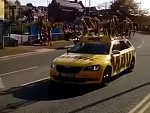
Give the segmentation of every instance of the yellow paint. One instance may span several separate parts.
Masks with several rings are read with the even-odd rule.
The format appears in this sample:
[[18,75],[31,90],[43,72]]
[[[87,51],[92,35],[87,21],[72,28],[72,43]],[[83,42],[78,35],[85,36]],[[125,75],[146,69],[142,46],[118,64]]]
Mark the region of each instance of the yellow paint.
[[[55,64],[55,67],[52,67],[50,70],[50,75],[53,80],[55,80],[55,77],[61,77],[60,73],[57,71],[56,66],[56,65],[60,65],[66,67],[80,67],[82,68],[81,71],[75,74],[75,80],[76,78],[85,79],[83,78],[88,79],[87,81],[82,83],[82,84],[91,83],[100,83],[102,80],[103,75],[105,70],[107,66],[111,66],[112,70],[111,76],[113,76],[120,73],[121,72],[130,67],[131,61],[134,56],[136,59],[135,53],[135,49],[134,47],[130,47],[130,48],[120,51],[120,54],[114,54],[112,55],[111,53],[106,55],[98,54],[92,54],[74,53],[66,53],[56,58],[53,63]],[[93,70],[83,70],[87,67],[92,66],[96,66],[94,65],[98,66],[96,65],[100,66],[100,70],[95,71]],[[66,82],[68,81],[63,81]],[[111,48],[112,50],[112,47]],[[66,69],[67,71],[67,68]]]
[[0,0],[0,20],[4,20],[4,0]]
[[111,43],[111,39],[107,36],[102,36],[104,35],[98,36],[90,36],[89,35],[81,37],[80,41],[83,42],[96,42],[107,43]]
[[68,53],[70,54],[65,54],[59,57],[58,58],[56,62],[56,63],[60,64],[64,64],[65,62],[65,65],[76,66],[85,66],[94,65],[106,63],[104,62],[108,60],[108,59],[107,55],[97,55],[93,54],[95,55],[87,54],[72,53]]

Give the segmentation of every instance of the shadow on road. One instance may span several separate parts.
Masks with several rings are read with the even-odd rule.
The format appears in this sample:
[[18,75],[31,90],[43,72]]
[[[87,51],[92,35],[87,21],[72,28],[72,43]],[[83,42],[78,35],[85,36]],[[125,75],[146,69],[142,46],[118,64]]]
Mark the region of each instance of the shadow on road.
[[[59,100],[64,99],[72,98],[83,95],[87,93],[91,92],[95,90],[97,90],[97,88],[89,85],[79,85],[55,84],[51,83],[50,80],[47,80],[43,81],[33,84],[21,87],[15,87],[8,90],[0,93],[0,96],[11,95],[15,98],[19,99],[19,101],[17,102],[12,103],[10,102],[7,106],[1,107],[0,108],[0,113],[7,113],[12,112],[12,111],[25,106],[30,105],[39,101]],[[21,102],[20,100],[21,98]]]
[[48,81],[43,81],[39,83],[30,85],[28,86],[26,86],[14,92],[13,95],[14,97],[27,100],[33,101],[54,100],[59,100],[64,99],[71,98],[83,95],[92,91],[97,90],[94,87],[90,86],[73,85],[61,84],[55,84],[51,83],[48,79]]
[[[44,81],[43,81],[32,84],[26,86],[10,88],[9,90],[4,91],[0,93],[0,96],[9,95],[9,94],[16,98],[21,99],[23,100],[18,102],[8,104],[8,105],[2,108],[0,108],[0,113],[8,113],[3,111],[7,110],[14,110],[21,107],[35,103],[39,101],[59,100],[65,99],[72,98],[79,96],[81,96],[85,94],[90,93],[94,91],[105,87],[102,86],[98,87],[94,85],[83,85],[59,84],[54,84],[49,81],[51,80],[46,80]],[[132,90],[126,91],[121,93],[103,100],[97,101],[97,102],[90,105],[86,106],[82,108],[81,109],[84,109],[86,108],[102,102],[105,101],[110,100],[108,99],[114,98],[117,96],[122,95],[131,91],[139,88],[144,86],[144,85],[136,88],[130,89]],[[113,81],[117,79],[117,78],[127,74],[130,73],[126,71],[114,77],[113,76],[112,81]],[[79,110],[76,111],[80,111],[80,110],[79,108]],[[149,82],[148,84],[150,84]],[[147,85],[146,83],[145,85]]]

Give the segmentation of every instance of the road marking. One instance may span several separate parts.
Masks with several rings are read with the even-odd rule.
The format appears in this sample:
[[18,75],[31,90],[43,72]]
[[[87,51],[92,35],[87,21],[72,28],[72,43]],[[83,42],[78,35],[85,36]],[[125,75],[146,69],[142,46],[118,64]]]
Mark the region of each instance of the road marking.
[[144,41],[144,40],[144,38],[142,44],[146,43]]
[[144,43],[144,39],[142,39],[142,44],[136,48],[138,48],[138,49],[142,47],[143,46],[145,42]]
[[141,45],[137,47],[138,49],[142,47],[144,45]]
[[13,58],[21,56],[24,56],[36,53],[38,52],[26,52],[28,53],[24,53],[12,55],[4,56],[0,57],[0,59],[8,58],[12,58],[13,56]]
[[37,52],[47,52],[54,51],[56,49],[52,49],[42,48],[44,49],[40,49],[34,50]]
[[150,106],[150,101],[138,112],[139,113],[144,113]]
[[38,49],[40,50],[35,50],[35,52],[29,52],[20,54],[12,55],[11,55],[0,57],[0,61],[5,60],[13,59],[16,58],[28,56],[33,55],[35,55],[48,52],[53,51],[55,51],[55,49]]
[[133,113],[139,108],[150,98],[150,94],[148,95],[136,106],[128,113]]
[[42,81],[50,79],[50,77],[48,77],[46,78],[40,79],[35,81],[29,82],[21,85],[22,87],[25,86],[36,83]]
[[0,89],[6,88],[5,87],[5,85],[4,87],[1,77],[0,80]]
[[0,77],[6,75],[17,73],[25,71],[35,69],[39,67],[37,66],[33,66],[35,67],[32,67],[24,69],[19,70],[6,73],[2,74],[0,74]]

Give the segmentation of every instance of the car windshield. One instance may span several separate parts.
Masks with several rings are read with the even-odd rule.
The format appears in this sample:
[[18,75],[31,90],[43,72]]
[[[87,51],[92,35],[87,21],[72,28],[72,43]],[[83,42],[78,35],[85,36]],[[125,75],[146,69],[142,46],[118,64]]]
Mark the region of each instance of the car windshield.
[[69,52],[74,53],[78,53],[93,54],[109,54],[110,49],[110,45],[112,44],[108,43],[104,43],[94,42],[82,43],[80,42],[78,43],[72,48],[71,49]]

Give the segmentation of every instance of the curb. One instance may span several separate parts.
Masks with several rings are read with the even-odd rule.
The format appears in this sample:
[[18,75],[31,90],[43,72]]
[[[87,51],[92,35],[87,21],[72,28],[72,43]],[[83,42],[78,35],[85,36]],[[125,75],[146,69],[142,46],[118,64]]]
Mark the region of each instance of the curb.
[[28,52],[26,53],[17,54],[13,55],[9,55],[0,57],[0,59],[3,59],[13,57],[11,58],[15,57],[19,56],[17,57],[22,56],[33,54],[38,52]]
[[35,52],[28,52],[19,54],[9,55],[0,57],[0,60],[5,60],[15,58],[27,56],[33,54],[44,53],[53,51],[61,49],[66,49],[70,47],[73,47],[75,45],[69,45],[71,46],[67,46],[54,49],[42,48],[44,49],[37,49],[33,51]]
[[69,45],[71,46],[67,46],[55,48],[55,50],[64,49],[70,48],[74,46],[75,45]]

